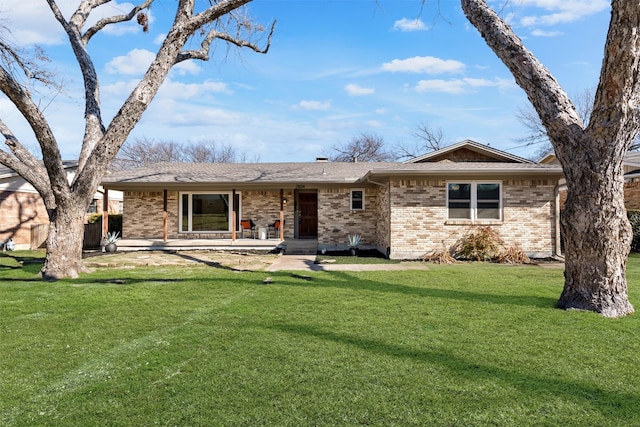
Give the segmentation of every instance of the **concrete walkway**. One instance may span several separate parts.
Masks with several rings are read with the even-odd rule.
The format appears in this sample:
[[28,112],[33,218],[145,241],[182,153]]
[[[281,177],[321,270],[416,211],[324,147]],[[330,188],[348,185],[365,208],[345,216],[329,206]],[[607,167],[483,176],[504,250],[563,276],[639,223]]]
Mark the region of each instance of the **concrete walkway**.
[[397,264],[335,264],[329,263],[315,264],[316,255],[282,255],[265,270],[270,271],[278,271],[282,270],[289,271],[379,271],[406,270],[424,270],[428,269],[428,264],[419,262],[405,262]]
[[[396,264],[335,264],[329,263],[315,264],[316,255],[280,255],[276,261],[266,268],[266,271],[278,271],[282,270],[287,271],[387,271],[410,270],[429,270],[429,264],[424,262],[403,262]],[[542,268],[559,269],[564,268],[564,262],[542,262],[537,265]]]

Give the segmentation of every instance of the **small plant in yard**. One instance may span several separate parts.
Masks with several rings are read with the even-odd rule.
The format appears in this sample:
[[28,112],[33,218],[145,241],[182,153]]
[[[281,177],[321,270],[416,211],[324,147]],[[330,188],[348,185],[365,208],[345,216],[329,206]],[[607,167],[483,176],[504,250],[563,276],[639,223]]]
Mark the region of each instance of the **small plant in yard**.
[[449,251],[446,248],[440,251],[434,251],[429,254],[425,254],[422,259],[426,262],[437,264],[451,264],[459,262],[451,255]]
[[108,232],[106,236],[103,239],[102,245],[104,248],[105,252],[114,252],[118,249],[116,243],[119,239],[120,241],[119,232],[115,231],[117,232]]
[[105,238],[105,244],[110,244],[115,243],[119,240],[120,240],[119,232],[115,231],[117,232],[108,232]]
[[352,234],[354,235],[349,234],[348,237],[348,246],[351,248],[357,248],[359,245],[361,241],[361,238],[362,236],[358,234]]
[[464,259],[480,261],[491,261],[500,253],[500,249],[504,246],[502,240],[496,231],[487,226],[478,228],[475,232],[472,232],[463,237],[458,243],[455,251],[457,256]]
[[349,234],[348,237],[348,241],[349,251],[352,256],[356,256],[358,253],[358,247],[360,243],[361,239],[361,235],[357,234],[353,234],[353,235]]
[[527,264],[532,263],[530,259],[522,250],[518,248],[511,247],[499,253],[496,257],[496,261],[500,263],[517,264]]

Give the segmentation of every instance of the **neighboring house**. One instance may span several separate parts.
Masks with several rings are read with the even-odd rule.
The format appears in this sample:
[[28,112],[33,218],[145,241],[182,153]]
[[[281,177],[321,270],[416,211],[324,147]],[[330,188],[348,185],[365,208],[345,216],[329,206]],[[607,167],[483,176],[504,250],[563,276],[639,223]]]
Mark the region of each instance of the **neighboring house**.
[[347,235],[361,233],[363,246],[375,248],[395,259],[416,259],[427,253],[450,248],[464,235],[478,226],[492,226],[509,246],[518,247],[534,258],[554,256],[559,250],[558,207],[558,183],[562,176],[561,168],[554,165],[541,165],[471,141],[463,142],[403,163],[341,163],[333,162],[228,164],[224,163],[161,163],[142,168],[114,173],[104,178],[102,185],[107,190],[121,190],[124,194],[123,235],[125,239],[227,239],[235,236],[233,220],[237,231],[241,219],[252,219],[260,229],[280,218],[284,219],[284,238],[289,239],[317,239],[319,249],[346,248]]
[[[11,169],[0,166],[0,243],[12,238],[16,245],[16,249],[34,249],[41,246],[45,242],[49,220],[42,198],[34,187]],[[122,196],[119,192],[110,192],[109,209],[112,214],[121,212]],[[63,164],[71,181],[77,168],[77,161],[64,161]],[[92,205],[96,206],[97,212],[101,212],[103,200],[101,189],[96,195]]]
[[[625,182],[624,186],[625,202],[625,206],[627,210],[640,210],[640,152],[630,152],[625,156],[623,165]],[[540,164],[553,165],[559,165],[559,162],[554,154],[549,154],[539,161]],[[567,196],[566,191],[566,184],[563,178],[560,183],[560,206],[563,208]]]

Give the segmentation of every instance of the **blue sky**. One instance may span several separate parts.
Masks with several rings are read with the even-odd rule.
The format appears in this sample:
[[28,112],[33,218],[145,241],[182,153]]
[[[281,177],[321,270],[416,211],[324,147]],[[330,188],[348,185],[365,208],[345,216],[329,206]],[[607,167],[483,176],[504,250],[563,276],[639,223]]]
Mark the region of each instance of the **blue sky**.
[[[267,25],[275,18],[278,22],[268,55],[218,46],[210,62],[184,63],[175,68],[130,138],[142,137],[183,142],[212,142],[231,146],[250,161],[312,161],[364,132],[381,136],[389,149],[399,144],[411,147],[419,141],[414,135],[421,124],[441,129],[450,143],[471,139],[525,157],[532,156],[538,147],[525,147],[516,140],[526,133],[515,114],[529,102],[510,74],[464,17],[458,1],[450,0],[404,0],[255,0],[247,6],[253,20]],[[508,20],[527,46],[549,69],[571,97],[597,85],[611,5],[605,0],[497,0],[488,2]],[[64,158],[76,158],[83,133],[82,79],[62,33],[44,0],[0,0],[0,15],[17,43],[25,45],[36,43],[45,48],[53,61],[50,65],[66,83],[61,94],[40,93]],[[93,39],[89,46],[99,74],[105,123],[110,120],[146,68],[175,12],[175,0],[156,0],[150,11],[150,31],[144,34],[136,24],[120,25]],[[0,97],[0,115],[23,143],[34,145],[34,137],[7,100]],[[62,11],[70,11],[79,1],[60,0]],[[121,0],[108,6],[122,13],[127,5]]]

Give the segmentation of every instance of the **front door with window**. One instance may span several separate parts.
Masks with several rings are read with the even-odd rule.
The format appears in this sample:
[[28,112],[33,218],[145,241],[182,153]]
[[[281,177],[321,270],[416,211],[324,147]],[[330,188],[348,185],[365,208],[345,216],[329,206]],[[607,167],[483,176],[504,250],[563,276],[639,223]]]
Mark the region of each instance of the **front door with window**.
[[317,238],[318,219],[317,206],[317,193],[298,193],[298,238]]

